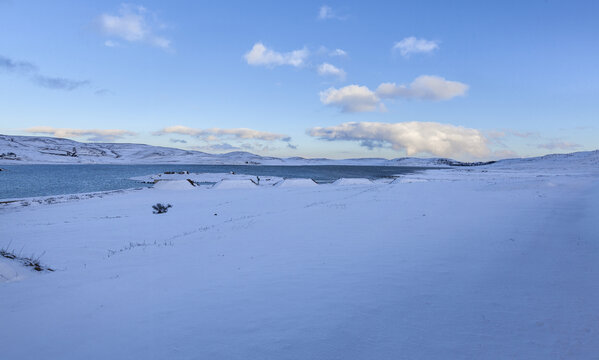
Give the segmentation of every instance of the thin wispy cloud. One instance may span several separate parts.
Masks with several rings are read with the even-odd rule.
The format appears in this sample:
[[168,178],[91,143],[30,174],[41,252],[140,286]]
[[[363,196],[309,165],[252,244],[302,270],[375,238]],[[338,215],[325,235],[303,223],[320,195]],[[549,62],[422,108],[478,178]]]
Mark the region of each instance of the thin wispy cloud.
[[50,135],[54,137],[65,138],[72,138],[87,137],[89,141],[113,141],[128,136],[138,135],[131,131],[119,129],[84,129],[62,128],[57,128],[45,126],[38,126],[25,129],[25,132],[36,134]]
[[267,48],[263,43],[259,42],[253,45],[252,49],[245,54],[244,57],[247,63],[254,66],[264,66],[271,67],[285,65],[296,67],[302,66],[309,55],[309,51],[305,48],[283,53]]
[[320,97],[321,102],[326,105],[339,107],[342,112],[351,113],[356,112],[383,111],[386,109],[381,99],[398,99],[443,100],[447,100],[459,96],[464,96],[468,89],[468,85],[455,81],[449,81],[437,76],[432,76],[424,75],[417,78],[408,85],[397,85],[394,83],[382,83],[375,92],[365,86],[353,85],[349,85],[338,89],[333,87],[321,92]]
[[423,53],[431,53],[439,48],[439,42],[437,41],[415,38],[417,37],[407,37],[398,42],[394,43],[393,50],[398,50],[403,57],[408,57],[412,54]]
[[[211,144],[203,146],[198,146],[194,148],[199,149],[205,151],[233,151],[240,150],[243,148],[227,143],[219,143],[215,144]],[[245,148],[243,149],[247,149],[249,148]]]
[[110,40],[106,40],[104,43],[105,46],[108,47],[120,47],[120,44],[118,42]]
[[33,83],[41,87],[49,89],[54,89],[70,91],[78,88],[87,86],[92,83],[88,80],[74,80],[69,78],[48,76],[40,73],[38,67],[30,62],[13,59],[0,55],[0,71],[2,70],[6,72],[13,73],[26,77]]
[[447,100],[459,96],[464,96],[468,90],[469,86],[463,83],[455,81],[450,81],[438,76],[423,75],[416,78],[413,82],[408,85],[397,85],[394,83],[384,83],[379,86],[376,91],[377,95],[382,98],[401,98],[414,99],[437,100]]
[[345,15],[340,15],[331,7],[327,5],[323,5],[319,8],[318,12],[317,17],[320,20],[326,20],[331,19],[344,20],[348,17]]
[[341,49],[337,48],[329,52],[329,56],[338,56],[343,57],[348,55],[347,52]]
[[186,144],[187,142],[187,141],[183,139],[179,139],[171,138],[169,141],[172,143],[177,143]]
[[316,55],[331,57],[344,57],[348,56],[348,53],[344,50],[340,48],[330,49],[323,45],[321,45],[315,52]]
[[[96,19],[100,30],[107,36],[131,43],[143,43],[167,50],[171,49],[171,40],[161,35],[155,34],[166,26],[157,20],[157,16],[142,6],[130,4],[121,4],[116,14],[103,13]],[[112,47],[118,46],[118,42],[110,39],[104,42],[105,46]]]
[[510,137],[527,138],[541,138],[541,135],[537,132],[532,132],[526,131],[526,132],[509,129],[501,129],[499,130],[492,130],[487,132],[487,137],[491,139],[501,139]]
[[249,139],[267,141],[273,141],[278,140],[286,142],[290,141],[292,139],[287,135],[280,134],[269,132],[261,131],[245,128],[237,128],[225,129],[221,128],[199,129],[178,125],[176,126],[167,127],[159,131],[152,133],[158,136],[168,134],[172,134],[187,135],[199,138],[208,141],[213,141],[224,138],[241,139]]
[[324,127],[317,127],[307,130],[308,135],[324,140],[333,141],[352,141],[359,142],[361,146],[370,148],[388,146],[395,150],[404,151],[409,156],[422,154],[445,157],[459,157],[480,158],[490,156],[491,152],[487,145],[487,140],[480,130],[433,122],[406,122],[392,123],[370,122],[348,122],[336,126]]
[[98,89],[94,91],[94,94],[99,96],[103,96],[114,95],[114,94],[111,90],[103,88],[102,89]]
[[341,80],[345,79],[346,75],[346,73],[344,70],[337,67],[331,64],[327,63],[323,63],[318,66],[317,71],[320,76],[336,77],[337,79]]
[[549,150],[574,150],[582,147],[582,145],[565,141],[557,140],[552,140],[550,141],[542,144],[538,144],[537,147],[538,148]]
[[7,71],[7,72],[26,73],[36,72],[38,70],[36,66],[29,62],[16,60],[0,55],[0,70]]
[[50,77],[41,75],[37,75],[33,77],[34,82],[43,87],[51,89],[57,89],[71,91],[81,87],[89,85],[91,82],[86,80],[80,81],[63,78],[57,77]]

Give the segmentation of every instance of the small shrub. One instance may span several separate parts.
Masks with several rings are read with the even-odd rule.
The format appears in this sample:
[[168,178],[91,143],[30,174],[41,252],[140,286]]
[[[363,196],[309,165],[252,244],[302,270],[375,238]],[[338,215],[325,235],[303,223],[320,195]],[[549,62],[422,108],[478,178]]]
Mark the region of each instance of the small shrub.
[[2,257],[13,260],[21,262],[24,266],[31,267],[36,271],[42,272],[45,271],[53,272],[55,270],[40,263],[40,259],[44,254],[37,256],[32,255],[29,257],[22,256],[9,249],[10,245],[6,247],[1,249],[0,250],[0,257]]
[[173,207],[171,206],[173,205],[169,204],[164,205],[160,203],[158,203],[152,206],[153,210],[154,209],[153,213],[156,214],[160,214],[165,213],[169,210],[167,209]]

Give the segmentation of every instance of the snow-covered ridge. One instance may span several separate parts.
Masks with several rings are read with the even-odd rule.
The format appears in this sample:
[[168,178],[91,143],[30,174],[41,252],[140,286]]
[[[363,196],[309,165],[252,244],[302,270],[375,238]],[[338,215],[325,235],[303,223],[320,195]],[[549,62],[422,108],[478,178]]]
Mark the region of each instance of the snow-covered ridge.
[[532,162],[552,167],[568,164],[575,166],[599,166],[599,150],[566,154],[556,154],[532,158],[500,160],[496,162],[478,163],[468,163],[445,158],[412,158],[408,157],[391,159],[377,158],[367,158],[336,160],[321,158],[310,159],[299,157],[284,158],[266,157],[239,151],[222,154],[210,154],[204,152],[141,144],[119,143],[84,143],[62,138],[0,135],[0,164],[170,164],[241,165],[360,165],[383,166],[441,167],[487,166],[498,167],[528,167]]

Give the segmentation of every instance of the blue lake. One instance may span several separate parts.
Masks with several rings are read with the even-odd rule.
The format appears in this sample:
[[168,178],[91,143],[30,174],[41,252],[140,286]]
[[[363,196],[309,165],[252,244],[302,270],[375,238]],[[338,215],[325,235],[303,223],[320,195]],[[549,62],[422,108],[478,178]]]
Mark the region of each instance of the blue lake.
[[115,190],[144,187],[150,185],[128,179],[132,177],[161,173],[168,171],[187,171],[195,173],[227,173],[232,171],[238,174],[245,174],[261,176],[275,176],[287,178],[311,178],[318,182],[324,183],[334,181],[340,178],[366,178],[373,179],[417,172],[424,169],[413,167],[372,166],[315,165],[309,166],[223,165],[186,165],[182,164],[167,165],[2,165],[0,173],[0,199],[8,199],[80,193]]

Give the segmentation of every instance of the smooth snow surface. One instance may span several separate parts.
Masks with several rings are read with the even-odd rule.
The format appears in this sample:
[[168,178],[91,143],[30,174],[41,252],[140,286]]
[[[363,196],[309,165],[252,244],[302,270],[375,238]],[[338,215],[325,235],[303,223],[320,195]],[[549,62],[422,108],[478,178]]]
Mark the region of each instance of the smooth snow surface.
[[0,283],[8,282],[17,281],[23,280],[32,275],[35,275],[31,270],[23,266],[17,261],[11,260],[0,256]]
[[247,179],[242,179],[238,180],[234,179],[224,179],[215,184],[212,188],[215,189],[253,189],[257,188],[257,184],[252,181],[253,180]]
[[154,186],[155,189],[166,190],[188,190],[193,189],[196,187],[187,180],[162,180],[157,182]]
[[334,185],[365,185],[374,183],[371,180],[363,178],[342,178],[333,182]]
[[[592,162],[577,166],[556,162],[535,169],[534,161],[524,168],[436,170],[403,178],[428,181],[367,186],[255,187],[253,191],[222,190],[198,187],[191,191],[146,189],[85,198],[62,198],[60,202],[16,202],[0,206],[0,246],[36,255],[56,272],[38,273],[17,266],[19,276],[12,276],[16,264],[0,258],[0,274],[12,281],[0,283],[0,358],[5,359],[356,359],[595,359],[599,353],[599,227],[599,174]],[[174,205],[166,214],[153,215],[151,205],[160,202]]]
[[285,188],[290,187],[308,187],[315,186],[319,185],[312,180],[313,179],[289,178],[291,179],[286,179],[281,181],[274,185],[277,187],[281,187]]

